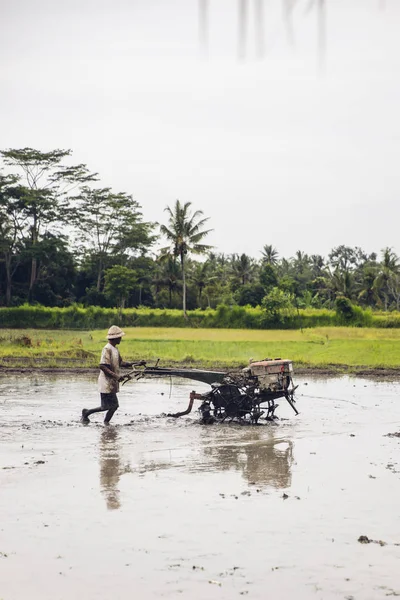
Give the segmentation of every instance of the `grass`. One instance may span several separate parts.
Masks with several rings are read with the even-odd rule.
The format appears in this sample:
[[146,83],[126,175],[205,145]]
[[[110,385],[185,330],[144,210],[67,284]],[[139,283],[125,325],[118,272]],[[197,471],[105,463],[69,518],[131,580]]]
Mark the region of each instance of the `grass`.
[[[400,330],[390,329],[324,327],[302,330],[254,330],[159,328],[125,328],[126,334],[120,346],[121,355],[126,359],[144,359],[151,363],[159,358],[162,365],[177,364],[209,368],[230,368],[244,366],[252,359],[274,358],[279,357],[292,359],[296,365],[313,368],[380,369],[400,369]],[[57,330],[20,330],[2,329],[0,333],[0,366],[24,367],[41,366],[58,368],[69,367],[83,368],[97,366],[101,350],[105,342],[106,330],[84,332]]]

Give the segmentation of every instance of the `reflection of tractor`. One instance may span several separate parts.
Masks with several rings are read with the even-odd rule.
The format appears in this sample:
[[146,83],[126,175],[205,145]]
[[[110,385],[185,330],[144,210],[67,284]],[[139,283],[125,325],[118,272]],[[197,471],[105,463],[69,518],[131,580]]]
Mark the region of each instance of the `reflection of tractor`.
[[241,432],[240,438],[230,438],[228,443],[225,435],[218,438],[213,433],[212,444],[209,437],[203,440],[202,449],[207,458],[204,464],[211,463],[211,468],[217,470],[235,470],[241,472],[244,478],[250,483],[257,483],[258,486],[265,485],[277,488],[289,488],[291,484],[293,457],[293,442],[289,439],[266,436],[263,431],[261,437],[257,437],[253,429],[247,436]]
[[256,423],[264,415],[266,420],[272,420],[277,418],[274,413],[278,405],[274,402],[280,398],[285,398],[297,415],[295,404],[294,395],[297,386],[294,386],[292,377],[293,371],[292,360],[275,359],[267,359],[257,362],[252,362],[238,373],[229,373],[191,369],[160,368],[157,361],[156,366],[133,371],[127,375],[125,381],[132,378],[177,376],[203,382],[211,385],[211,390],[204,394],[199,394],[191,391],[189,406],[185,411],[168,416],[179,417],[190,413],[195,399],[201,401],[199,409],[203,423],[223,422],[227,419],[242,422]]

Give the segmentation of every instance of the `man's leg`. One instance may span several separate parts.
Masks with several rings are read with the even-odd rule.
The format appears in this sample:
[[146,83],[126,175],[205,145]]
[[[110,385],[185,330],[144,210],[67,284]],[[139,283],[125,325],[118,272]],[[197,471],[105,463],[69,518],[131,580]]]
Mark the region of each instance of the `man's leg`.
[[108,410],[105,417],[104,422],[105,424],[109,424],[109,423],[119,406],[118,399],[116,394],[108,394],[107,401],[107,403],[103,402],[103,397],[102,400],[102,405],[105,406],[107,405]]
[[105,411],[106,409],[101,406],[93,409],[83,409],[82,412],[82,419],[81,417],[82,422],[87,423],[91,422],[90,421],[88,417],[92,414]]
[[112,418],[117,409],[118,408],[113,408],[107,411],[104,421],[105,424],[108,424]]
[[87,417],[91,415],[92,414],[99,412],[105,412],[103,411],[107,410],[100,406],[101,407],[93,408],[95,409],[91,409],[85,410],[84,408]]

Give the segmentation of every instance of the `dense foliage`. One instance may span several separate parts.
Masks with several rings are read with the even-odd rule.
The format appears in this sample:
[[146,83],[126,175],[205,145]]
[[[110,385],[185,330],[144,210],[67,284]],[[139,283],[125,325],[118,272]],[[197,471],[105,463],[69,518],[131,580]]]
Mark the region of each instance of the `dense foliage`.
[[[277,249],[260,239],[260,257],[256,258],[243,254],[224,255],[202,243],[209,231],[203,228],[207,220],[199,210],[192,211],[190,203],[177,203],[171,208],[167,206],[166,225],[144,222],[141,206],[130,194],[96,186],[97,174],[90,173],[86,165],[69,165],[71,152],[65,149],[46,152],[26,148],[2,151],[3,165],[0,175],[0,306],[18,307],[24,304],[63,308],[70,307],[70,311],[53,312],[51,319],[65,319],[59,315],[76,315],[85,307],[119,308],[120,319],[137,320],[140,311],[120,313],[125,308],[149,307],[155,309],[188,309],[187,318],[201,321],[202,326],[232,326],[238,314],[243,327],[265,327],[269,324],[287,326],[301,321],[302,309],[323,309],[339,323],[367,325],[369,310],[391,312],[400,310],[400,260],[390,247],[383,249],[381,255],[342,245],[332,249],[328,256],[308,255],[299,250],[293,257],[280,257]],[[160,239],[169,243],[156,257],[153,253],[154,243]],[[256,318],[250,310],[240,311],[244,306],[258,308]],[[108,311],[101,311],[101,327]],[[85,327],[95,326],[84,317]],[[218,318],[209,316],[216,307]],[[203,255],[195,261],[191,254]],[[28,315],[27,306],[22,307],[23,314]],[[197,308],[206,312],[200,318]],[[31,324],[30,315],[24,325]]]
[[278,330],[289,329],[305,330],[317,327],[334,327],[348,325],[355,327],[400,328],[400,311],[384,312],[365,310],[350,304],[352,315],[343,314],[342,309],[331,310],[325,309],[300,309],[295,312],[285,312],[277,314],[269,314],[261,307],[252,308],[248,307],[219,305],[217,309],[199,309],[188,311],[185,318],[181,309],[128,308],[122,311],[116,308],[86,307],[75,305],[63,308],[26,305],[0,308],[0,328],[76,329],[80,330],[105,329],[116,323],[123,327],[152,327],[175,328],[190,327],[194,329],[245,329],[249,330],[274,329]]

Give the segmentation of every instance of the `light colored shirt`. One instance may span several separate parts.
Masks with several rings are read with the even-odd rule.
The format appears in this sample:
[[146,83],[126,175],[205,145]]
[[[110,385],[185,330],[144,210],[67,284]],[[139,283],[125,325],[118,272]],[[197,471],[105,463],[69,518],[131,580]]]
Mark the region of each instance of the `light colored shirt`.
[[[120,371],[119,370],[121,359],[118,349],[108,342],[104,347],[101,355],[100,364],[104,364],[109,365],[110,369],[119,376]],[[99,393],[117,393],[119,390],[119,382],[112,378],[107,376],[104,372],[100,370],[98,381]]]

